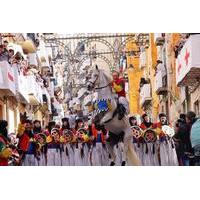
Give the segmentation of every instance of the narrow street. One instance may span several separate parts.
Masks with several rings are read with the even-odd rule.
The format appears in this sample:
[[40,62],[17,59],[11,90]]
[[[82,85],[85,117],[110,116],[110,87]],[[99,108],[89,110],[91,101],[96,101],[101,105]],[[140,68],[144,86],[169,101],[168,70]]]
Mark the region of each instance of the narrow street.
[[200,138],[197,134],[200,130],[200,34],[180,33],[81,33],[74,34],[48,33],[0,33],[0,166],[124,166],[191,166],[200,164],[199,153]]

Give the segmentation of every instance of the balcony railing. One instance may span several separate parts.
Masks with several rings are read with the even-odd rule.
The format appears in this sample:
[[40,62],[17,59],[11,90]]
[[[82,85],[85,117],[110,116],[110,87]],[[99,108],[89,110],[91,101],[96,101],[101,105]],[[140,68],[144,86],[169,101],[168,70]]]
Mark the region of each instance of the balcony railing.
[[140,95],[140,103],[141,107],[143,107],[150,102],[151,102],[152,98],[151,91],[151,89],[149,82],[148,84],[144,84],[141,88]]
[[42,96],[43,92],[41,86],[36,80],[35,76],[34,75],[30,75],[26,77],[28,78],[28,84],[29,88],[28,86],[29,90],[28,91],[30,103],[32,105],[38,105],[43,103],[43,98]]

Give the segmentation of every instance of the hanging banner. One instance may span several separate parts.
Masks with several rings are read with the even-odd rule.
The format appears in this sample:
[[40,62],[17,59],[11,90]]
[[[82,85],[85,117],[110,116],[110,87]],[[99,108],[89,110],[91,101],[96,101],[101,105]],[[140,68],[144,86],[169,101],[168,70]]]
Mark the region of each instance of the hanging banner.
[[184,45],[180,52],[176,61],[176,82],[178,86],[191,85],[192,85],[192,83],[198,81],[195,79],[200,77],[200,35],[198,34],[196,35],[191,35],[187,41]]
[[0,63],[1,72],[0,79],[1,77],[0,82],[0,89],[6,90],[10,96],[15,96],[16,94],[15,80],[13,70],[9,63],[7,61],[3,61],[1,62]]

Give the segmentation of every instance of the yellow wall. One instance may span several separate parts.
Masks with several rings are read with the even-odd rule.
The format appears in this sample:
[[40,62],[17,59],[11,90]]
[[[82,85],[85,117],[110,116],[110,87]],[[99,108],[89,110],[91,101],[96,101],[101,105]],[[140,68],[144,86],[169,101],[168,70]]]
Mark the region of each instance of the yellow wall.
[[151,113],[154,120],[156,120],[159,113],[159,98],[155,91],[155,68],[157,61],[157,49],[154,40],[154,34],[152,33],[150,33],[150,45],[148,49],[148,66],[150,70],[150,77],[149,77],[151,82],[152,96],[152,113]]
[[[143,72],[139,68],[139,58],[131,56],[127,56],[127,63],[128,67],[129,67],[131,63],[134,67],[134,69],[130,68],[128,70],[129,88],[129,98],[130,114],[141,114],[142,111],[140,107],[140,101],[139,86],[140,80],[142,76]],[[137,48],[137,46],[131,41],[129,42],[128,42],[126,46],[126,50],[130,51],[132,50],[136,50]]]

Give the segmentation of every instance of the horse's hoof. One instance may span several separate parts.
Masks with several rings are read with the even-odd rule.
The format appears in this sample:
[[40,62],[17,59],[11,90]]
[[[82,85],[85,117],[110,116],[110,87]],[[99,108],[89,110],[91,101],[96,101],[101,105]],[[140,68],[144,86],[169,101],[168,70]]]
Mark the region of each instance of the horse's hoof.
[[110,166],[114,166],[115,164],[116,163],[112,161],[110,164]]
[[126,165],[126,161],[122,161],[122,162],[121,166],[125,166]]

